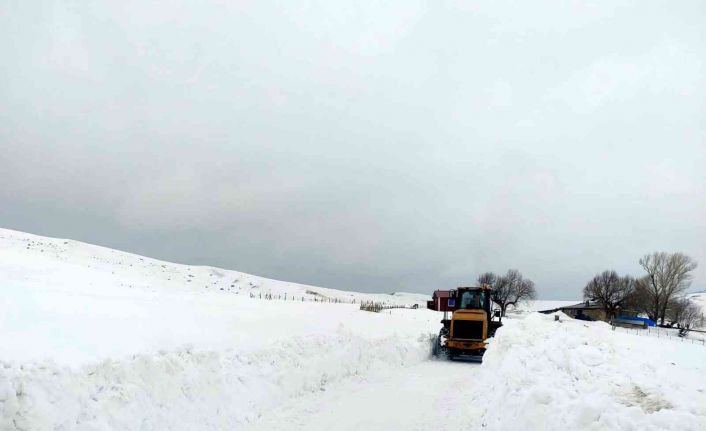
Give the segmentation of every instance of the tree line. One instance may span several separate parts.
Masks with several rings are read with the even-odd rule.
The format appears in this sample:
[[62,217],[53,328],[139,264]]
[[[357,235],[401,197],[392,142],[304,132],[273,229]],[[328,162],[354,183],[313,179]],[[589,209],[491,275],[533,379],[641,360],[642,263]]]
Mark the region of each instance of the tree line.
[[638,279],[628,275],[621,276],[614,270],[607,270],[594,276],[585,286],[583,292],[584,299],[595,301],[601,305],[609,319],[616,317],[621,310],[630,311],[644,315],[663,326],[680,328],[681,332],[686,332],[703,316],[700,307],[683,294],[690,286],[697,263],[694,259],[683,253],[655,252],[644,256],[638,261],[644,272]]

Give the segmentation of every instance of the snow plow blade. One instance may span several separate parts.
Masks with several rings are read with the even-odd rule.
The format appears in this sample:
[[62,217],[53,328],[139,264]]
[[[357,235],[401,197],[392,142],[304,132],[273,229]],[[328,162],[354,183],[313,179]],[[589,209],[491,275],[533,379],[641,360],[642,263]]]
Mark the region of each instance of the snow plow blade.
[[485,343],[472,343],[480,347],[473,350],[465,350],[449,347],[449,341],[444,335],[440,335],[434,338],[432,349],[432,357],[439,359],[456,360],[467,362],[472,362],[481,363],[485,350]]
[[454,355],[449,358],[450,359],[456,361],[468,362],[477,363],[482,363],[483,355],[482,353],[480,354],[461,353],[463,354]]

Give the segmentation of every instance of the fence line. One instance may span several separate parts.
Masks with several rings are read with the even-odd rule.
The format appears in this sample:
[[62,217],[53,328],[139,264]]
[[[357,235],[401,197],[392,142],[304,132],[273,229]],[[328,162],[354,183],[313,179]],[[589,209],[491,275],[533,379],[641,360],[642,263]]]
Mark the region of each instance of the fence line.
[[618,326],[612,326],[612,330],[619,329],[626,333],[640,336],[644,336],[661,339],[679,342],[689,342],[692,344],[706,346],[706,339],[698,339],[688,338],[685,336],[672,335],[666,331],[662,331],[658,329],[654,330],[650,328],[645,329],[629,328]]
[[282,294],[264,293],[260,292],[256,294],[250,291],[249,297],[254,299],[287,301],[294,302],[306,302],[329,303],[356,304],[357,302],[355,298],[348,300],[338,298],[320,297],[312,297],[289,295],[286,293]]
[[399,309],[408,308],[416,308],[414,307],[408,307],[404,305],[386,305],[382,303],[370,302],[361,302],[360,306],[360,310],[368,311],[373,312],[380,312],[383,310]]
[[365,301],[352,298],[350,300],[338,298],[331,298],[323,296],[319,297],[315,296],[304,296],[288,295],[287,293],[281,294],[265,293],[259,292],[256,294],[250,291],[249,297],[253,299],[286,301],[293,302],[307,302],[324,303],[347,304],[360,304],[360,310],[379,312],[383,310],[410,308],[416,308],[418,307],[403,305],[393,305],[383,302]]

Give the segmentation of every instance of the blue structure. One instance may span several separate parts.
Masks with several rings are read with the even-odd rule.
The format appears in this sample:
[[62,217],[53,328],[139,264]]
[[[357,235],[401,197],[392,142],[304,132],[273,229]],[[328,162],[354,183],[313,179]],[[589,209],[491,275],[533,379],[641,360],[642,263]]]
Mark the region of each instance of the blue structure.
[[652,327],[656,326],[656,322],[648,318],[643,317],[623,316],[618,316],[616,320],[621,321],[628,323],[632,323]]

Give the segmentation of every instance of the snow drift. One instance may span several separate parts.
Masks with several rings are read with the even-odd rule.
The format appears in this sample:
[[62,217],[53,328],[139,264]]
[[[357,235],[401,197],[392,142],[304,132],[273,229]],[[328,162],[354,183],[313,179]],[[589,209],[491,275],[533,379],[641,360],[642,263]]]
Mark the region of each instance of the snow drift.
[[[425,301],[425,295],[405,294],[391,295],[348,292],[282,282],[216,268],[179,265],[73,241],[47,238],[0,229],[0,430],[90,430],[237,429],[273,408],[312,391],[322,391],[348,378],[366,379],[391,369],[424,361],[429,353],[423,337],[438,326],[438,316],[432,311],[401,309],[382,314],[360,311],[354,303],[321,303],[321,299],[386,301],[391,304],[411,304]],[[259,299],[261,293],[289,298],[285,301]]]
[[508,321],[498,332],[484,359],[478,383],[484,389],[478,401],[487,407],[480,412],[485,428],[493,430],[539,429],[546,430],[584,429],[657,430],[702,430],[706,428],[706,348],[688,343],[636,336],[612,331],[606,323],[576,321],[562,314],[559,323],[550,315],[533,314],[524,319]]
[[120,360],[108,360],[74,370],[47,363],[27,365],[5,364],[0,368],[0,425],[1,430],[152,430],[235,429],[254,420],[268,411],[309,392],[326,390],[329,386],[349,377],[373,376],[393,368],[420,362],[428,356],[426,343],[393,336],[373,341],[344,331],[334,335],[308,337],[274,345],[266,349],[250,353],[180,350],[151,355],[139,355]]
[[[0,228],[0,347],[0,360],[28,363],[48,358],[62,365],[76,365],[112,358],[180,349],[186,344],[205,350],[254,350],[267,347],[268,343],[285,340],[291,337],[334,333],[342,324],[361,335],[383,336],[396,329],[395,325],[381,325],[379,317],[366,313],[361,316],[355,305],[323,304],[312,300],[378,301],[393,304],[410,304],[423,302],[427,297],[415,294],[385,295],[341,291],[278,281],[222,269],[174,264],[69,240],[51,239]],[[267,294],[288,298],[289,302],[257,300]],[[412,317],[424,320],[433,314],[419,309]],[[406,319],[395,313],[393,320]]]

